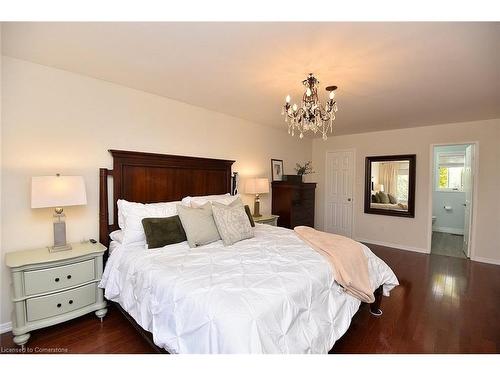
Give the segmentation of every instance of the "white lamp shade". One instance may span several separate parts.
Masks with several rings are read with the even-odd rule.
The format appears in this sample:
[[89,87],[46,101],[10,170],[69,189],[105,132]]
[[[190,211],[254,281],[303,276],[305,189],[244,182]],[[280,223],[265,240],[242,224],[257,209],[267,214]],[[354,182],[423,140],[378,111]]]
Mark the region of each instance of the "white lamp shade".
[[31,204],[31,208],[59,207],[77,205],[83,205],[87,204],[85,185],[84,180],[82,176],[40,176],[38,177],[32,177]]
[[384,192],[384,185],[382,184],[377,185],[379,186],[379,190],[380,192]]
[[269,193],[269,180],[266,178],[251,178],[246,181],[245,188],[245,193],[250,194],[258,194]]

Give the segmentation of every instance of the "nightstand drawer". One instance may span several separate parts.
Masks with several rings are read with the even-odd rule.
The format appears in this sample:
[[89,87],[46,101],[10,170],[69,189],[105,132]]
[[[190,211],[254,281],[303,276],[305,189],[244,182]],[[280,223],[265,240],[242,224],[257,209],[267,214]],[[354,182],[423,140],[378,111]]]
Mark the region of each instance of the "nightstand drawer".
[[28,299],[26,300],[27,314],[27,321],[33,321],[43,319],[54,316],[63,314],[96,303],[96,285],[93,283],[84,286],[63,292],[57,293],[50,295]]
[[276,226],[277,218],[273,218],[271,219],[258,221],[258,223],[263,224],[267,224],[269,225]]
[[57,290],[77,285],[94,279],[95,275],[94,264],[94,259],[68,265],[32,271],[28,271],[24,273],[25,289],[25,294],[30,295],[48,292]]

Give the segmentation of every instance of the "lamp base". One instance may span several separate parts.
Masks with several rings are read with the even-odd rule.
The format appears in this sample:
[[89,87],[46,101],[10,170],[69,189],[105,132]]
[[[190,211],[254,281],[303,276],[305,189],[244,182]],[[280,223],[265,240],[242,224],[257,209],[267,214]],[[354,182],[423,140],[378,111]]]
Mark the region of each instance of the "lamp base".
[[58,208],[54,216],[57,221],[53,223],[54,235],[54,246],[49,247],[49,252],[57,252],[62,251],[71,250],[71,245],[67,244],[66,239],[66,223],[62,220],[65,216],[63,212],[62,213],[62,208]]
[[49,252],[53,253],[54,252],[64,251],[71,250],[72,248],[70,244],[65,244],[67,245],[59,246],[48,246],[48,248]]
[[256,194],[254,205],[254,214],[252,216],[257,218],[263,216],[260,213],[260,201],[259,196],[260,195]]

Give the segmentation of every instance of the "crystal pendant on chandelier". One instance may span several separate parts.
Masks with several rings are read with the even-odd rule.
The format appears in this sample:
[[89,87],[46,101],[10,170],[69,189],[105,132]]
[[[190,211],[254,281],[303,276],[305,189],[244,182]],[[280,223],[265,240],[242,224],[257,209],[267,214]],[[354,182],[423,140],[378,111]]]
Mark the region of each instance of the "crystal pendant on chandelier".
[[333,122],[335,119],[335,114],[338,110],[337,104],[334,100],[337,86],[329,86],[325,89],[330,93],[324,106],[322,106],[317,93],[319,82],[311,72],[306,79],[302,82],[306,89],[303,95],[300,107],[296,104],[290,105],[291,97],[287,95],[281,114],[285,116],[285,120],[288,124],[288,133],[294,136],[296,129],[299,133],[299,137],[301,140],[306,132],[310,131],[315,134],[319,132],[322,136],[323,141],[327,139],[327,133],[333,134]]

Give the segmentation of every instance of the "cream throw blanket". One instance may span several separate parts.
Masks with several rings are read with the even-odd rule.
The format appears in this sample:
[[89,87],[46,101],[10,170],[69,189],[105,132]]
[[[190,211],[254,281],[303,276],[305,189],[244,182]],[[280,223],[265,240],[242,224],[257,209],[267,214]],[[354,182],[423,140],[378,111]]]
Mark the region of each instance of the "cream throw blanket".
[[306,226],[298,226],[293,229],[301,239],[308,244],[315,250],[326,257],[333,268],[335,280],[344,288],[347,293],[364,302],[371,303],[375,301],[372,287],[370,282],[368,270],[368,259],[365,255],[361,244],[349,238],[343,236],[322,232]]

